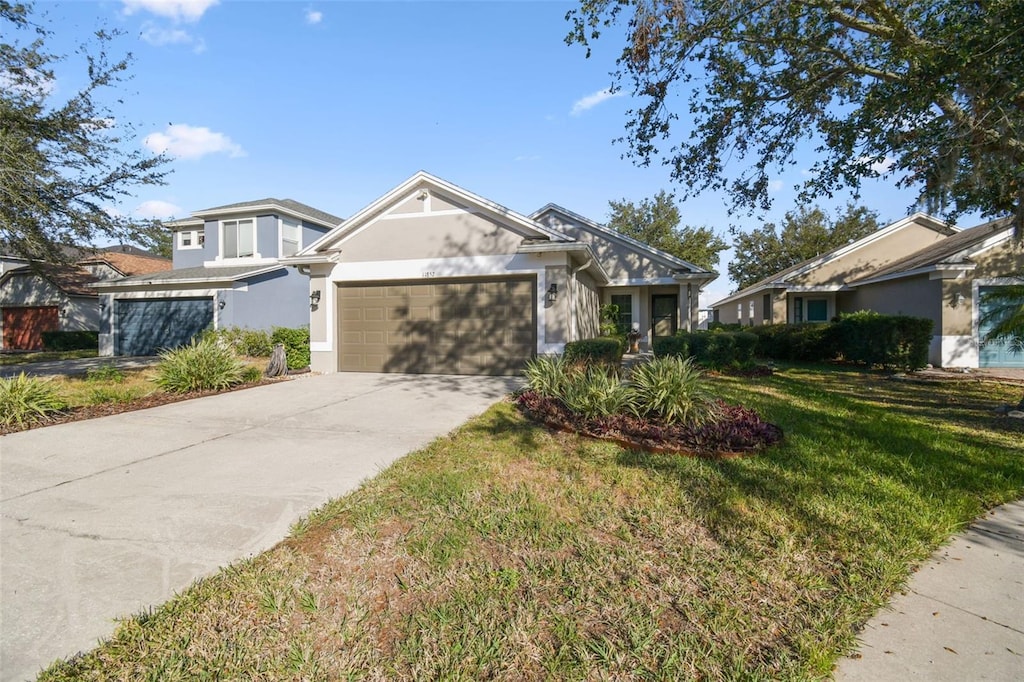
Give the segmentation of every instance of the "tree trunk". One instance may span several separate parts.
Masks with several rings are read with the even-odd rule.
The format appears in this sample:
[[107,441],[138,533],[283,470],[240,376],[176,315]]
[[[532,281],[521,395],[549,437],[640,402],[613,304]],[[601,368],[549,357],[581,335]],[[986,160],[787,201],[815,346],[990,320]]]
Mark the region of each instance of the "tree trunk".
[[287,367],[286,356],[283,344],[279,343],[274,345],[270,360],[264,373],[268,377],[284,376],[287,372]]

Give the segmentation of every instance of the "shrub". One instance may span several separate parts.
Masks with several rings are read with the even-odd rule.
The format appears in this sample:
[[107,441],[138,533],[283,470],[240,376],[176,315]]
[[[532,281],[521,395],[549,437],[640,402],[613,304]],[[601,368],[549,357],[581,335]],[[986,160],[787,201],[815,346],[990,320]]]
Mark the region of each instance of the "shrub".
[[229,327],[216,330],[209,329],[203,333],[203,338],[210,336],[230,345],[237,355],[252,357],[269,357],[272,351],[272,345],[270,333],[265,330],[259,330],[237,327]]
[[656,356],[685,358],[692,357],[698,362],[706,366],[718,368],[748,365],[752,361],[758,338],[748,331],[709,331],[688,332],[682,331],[671,337],[655,339],[654,350]]
[[884,315],[871,311],[861,311],[842,315],[835,325],[841,354],[846,361],[871,365],[880,365],[887,368],[919,369],[927,365],[928,351],[932,335],[933,322],[926,318]]
[[601,337],[570,342],[565,344],[564,357],[567,362],[582,364],[586,366],[598,365],[610,370],[617,370],[621,366],[622,356],[626,349],[624,338],[617,337]]
[[41,335],[44,350],[53,351],[94,350],[98,349],[98,332],[94,331],[43,331]]
[[245,367],[242,374],[242,383],[257,383],[263,380],[263,373],[261,369],[253,365],[250,365]]
[[310,333],[308,327],[291,328],[279,327],[274,327],[271,334],[271,345],[282,343],[285,349],[287,366],[290,370],[304,369],[310,365]]
[[690,356],[689,343],[689,335],[685,333],[678,333],[674,336],[668,337],[657,337],[653,339],[652,350],[656,356],[668,356],[685,358]]
[[563,395],[566,387],[571,379],[571,375],[580,371],[564,360],[564,356],[552,355],[543,355],[527,361],[524,371],[528,389],[546,397],[559,398]]
[[631,390],[629,386],[621,382],[616,375],[605,372],[600,366],[588,366],[584,371],[571,372],[559,398],[570,410],[588,419],[608,416],[626,410],[631,404]]
[[90,405],[111,404],[123,404],[132,402],[145,396],[145,390],[139,386],[103,385],[93,387],[90,391],[88,397],[88,401]]
[[700,370],[695,366],[693,358],[660,357],[634,368],[632,375],[633,409],[638,416],[659,418],[667,423],[679,423],[689,426],[698,426],[715,421],[720,411],[719,404],[706,387]]
[[219,343],[213,338],[208,337],[176,349],[162,352],[157,367],[156,384],[166,391],[177,393],[204,390],[221,390],[242,382],[245,365],[240,361],[231,348]]
[[88,369],[85,375],[85,381],[92,383],[120,383],[124,381],[126,376],[122,370],[112,363],[106,363],[97,367]]
[[28,377],[23,371],[19,376],[7,379],[0,379],[0,425],[20,427],[40,421],[50,414],[64,410],[67,406],[56,387],[47,379]]
[[756,354],[762,357],[780,360],[810,362],[820,362],[833,359],[837,354],[835,325],[829,324],[804,323],[789,325],[768,325],[752,327],[749,331],[757,337]]

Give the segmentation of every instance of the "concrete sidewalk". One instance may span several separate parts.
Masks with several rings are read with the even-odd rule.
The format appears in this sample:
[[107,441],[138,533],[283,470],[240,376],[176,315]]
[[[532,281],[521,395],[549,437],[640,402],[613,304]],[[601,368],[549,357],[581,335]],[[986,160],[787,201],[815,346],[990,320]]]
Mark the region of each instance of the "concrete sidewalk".
[[114,631],[114,620],[159,604],[221,566],[269,548],[284,538],[293,522],[330,499],[341,496],[400,457],[446,433],[502,397],[520,383],[512,378],[346,374],[314,376],[88,421],[76,422],[0,436],[0,679],[31,679],[54,659],[91,648]]
[[966,532],[956,537],[913,575],[906,590],[865,625],[857,654],[839,662],[834,679],[844,682],[874,682],[894,680],[926,680],[935,681],[994,680],[1007,681],[1024,679],[1024,500],[995,509],[971,525]]

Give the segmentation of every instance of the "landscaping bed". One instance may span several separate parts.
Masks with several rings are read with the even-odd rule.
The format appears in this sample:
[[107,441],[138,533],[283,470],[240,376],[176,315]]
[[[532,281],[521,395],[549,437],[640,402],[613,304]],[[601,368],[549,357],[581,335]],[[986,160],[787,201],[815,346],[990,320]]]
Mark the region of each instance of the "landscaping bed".
[[697,426],[678,424],[667,424],[661,421],[628,414],[616,414],[591,418],[587,418],[568,409],[558,400],[527,390],[516,396],[516,404],[529,417],[549,427],[611,441],[623,446],[661,453],[677,453],[708,457],[725,457],[754,452],[781,441],[783,437],[782,428],[764,421],[752,410],[718,401],[718,420]]

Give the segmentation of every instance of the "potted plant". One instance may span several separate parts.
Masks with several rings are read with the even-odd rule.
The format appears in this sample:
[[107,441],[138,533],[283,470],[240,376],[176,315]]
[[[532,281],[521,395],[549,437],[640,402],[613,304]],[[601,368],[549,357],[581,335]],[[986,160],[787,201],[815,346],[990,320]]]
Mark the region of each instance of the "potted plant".
[[639,343],[641,336],[641,334],[638,328],[634,327],[626,335],[629,346],[629,350],[631,353],[635,353],[639,352]]

